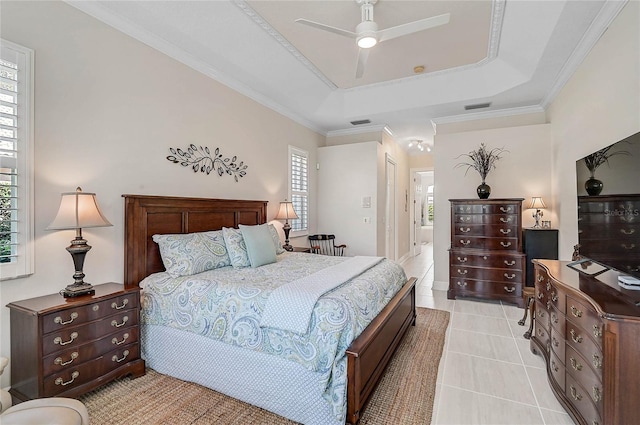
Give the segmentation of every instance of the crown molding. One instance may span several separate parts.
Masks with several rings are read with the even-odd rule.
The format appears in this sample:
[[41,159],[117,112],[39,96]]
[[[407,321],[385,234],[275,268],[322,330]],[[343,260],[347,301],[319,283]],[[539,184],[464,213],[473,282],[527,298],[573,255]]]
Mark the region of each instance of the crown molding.
[[614,20],[629,0],[615,0],[613,1],[606,1],[601,10],[596,17],[569,58],[563,66],[551,89],[547,93],[546,97],[541,102],[541,106],[545,109],[552,103],[565,85],[576,71],[592,49]]
[[359,126],[356,128],[351,128],[336,130],[329,131],[326,133],[326,137],[330,137],[352,135],[365,133],[386,131],[387,125],[368,125],[366,126]]
[[309,129],[326,137],[326,130],[278,103],[205,63],[165,40],[152,34],[127,20],[121,16],[113,13],[105,8],[97,2],[80,0],[63,0],[69,5],[158,51],[211,78],[239,93]]
[[431,121],[433,127],[435,132],[437,125],[440,125],[478,120],[482,120],[496,118],[501,118],[511,116],[545,112],[545,109],[539,105],[534,106],[518,107],[513,108],[479,112],[434,118]]

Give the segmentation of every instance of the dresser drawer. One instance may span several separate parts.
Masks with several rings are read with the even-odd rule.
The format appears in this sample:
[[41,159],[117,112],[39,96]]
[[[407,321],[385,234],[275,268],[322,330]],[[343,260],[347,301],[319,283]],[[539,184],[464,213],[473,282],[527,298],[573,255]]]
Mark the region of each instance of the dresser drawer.
[[540,300],[535,300],[535,316],[536,320],[535,321],[536,325],[541,324],[548,332],[550,329],[550,312],[547,306],[544,302]]
[[551,371],[551,375],[556,384],[560,387],[561,391],[564,392],[565,388],[565,365],[563,364],[562,357],[558,357],[553,350],[550,353],[550,359],[549,366]]
[[457,293],[463,296],[466,295],[481,294],[492,295],[509,296],[515,298],[522,298],[522,285],[519,283],[484,281],[462,278],[450,278],[450,285],[456,288]]
[[452,218],[454,225],[508,225],[512,226],[513,225],[517,226],[518,222],[518,215],[510,215],[504,214],[500,215],[496,214],[487,215],[473,214],[455,214]]
[[501,250],[518,251],[518,238],[511,237],[483,237],[461,236],[455,236],[452,241],[452,247],[457,248],[477,249],[488,250]]
[[566,373],[565,393],[567,397],[585,420],[587,424],[604,425],[601,418],[601,414],[593,403],[591,397],[589,397],[588,392],[572,377],[570,373]]
[[566,328],[567,335],[566,336],[567,343],[571,346],[586,359],[602,359],[602,352],[600,348],[586,332],[580,327],[573,323],[567,317]]
[[550,352],[550,344],[549,331],[542,326],[539,326],[540,322],[536,320],[535,325],[535,337],[544,348],[548,355]]
[[454,206],[453,210],[455,214],[516,214],[520,213],[520,207],[518,203],[483,204],[473,203],[466,204],[464,203],[459,203]]
[[556,309],[552,304],[549,311],[550,321],[551,327],[556,331],[561,339],[564,340],[566,336],[566,321],[565,316]]
[[599,369],[600,373],[596,373],[591,367],[590,363],[579,354],[569,345],[566,350],[566,361],[565,361],[567,373],[571,375],[588,393],[599,412],[602,412],[603,406],[603,390],[601,369]]
[[487,267],[522,270],[524,269],[524,256],[516,254],[488,252],[480,254],[471,252],[466,250],[456,250],[450,252],[450,266],[470,266]]
[[48,314],[42,316],[42,328],[44,334],[58,330],[67,328],[92,321],[112,314],[120,310],[137,308],[137,293],[130,293],[96,303],[69,308]]
[[461,266],[452,266],[450,269],[450,276],[457,279],[464,278],[479,280],[487,280],[496,282],[517,283],[522,283],[523,279],[523,272],[520,270],[514,270],[494,268],[471,267]]
[[124,364],[128,361],[139,358],[140,350],[138,344],[131,344],[116,349],[89,362],[82,363],[74,367],[69,367],[63,371],[51,375],[44,378],[44,397],[52,397],[75,388],[100,377]]
[[117,331],[98,340],[52,354],[43,358],[42,364],[43,370],[43,375],[47,376],[54,373],[59,373],[64,370],[75,366],[81,363],[92,360],[110,351],[119,346],[138,342],[139,338],[139,327],[128,327]]
[[138,310],[125,310],[99,320],[82,325],[49,333],[43,337],[43,354],[45,356],[63,349],[73,348],[102,337],[121,327],[138,325]]
[[477,236],[500,237],[517,237],[517,233],[519,230],[515,225],[499,224],[458,224],[453,229],[453,233],[457,236]]
[[587,303],[581,302],[570,296],[567,296],[567,317],[574,323],[582,328],[596,343],[600,348],[602,347],[603,323],[595,309]]
[[559,334],[557,330],[551,327],[550,332],[550,345],[552,352],[556,354],[559,359],[565,359],[565,347],[566,345],[564,337]]

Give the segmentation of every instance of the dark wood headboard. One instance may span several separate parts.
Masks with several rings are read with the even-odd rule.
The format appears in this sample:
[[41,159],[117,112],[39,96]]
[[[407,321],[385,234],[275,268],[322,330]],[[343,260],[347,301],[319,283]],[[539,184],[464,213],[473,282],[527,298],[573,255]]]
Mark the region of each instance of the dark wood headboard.
[[266,223],[267,201],[236,200],[134,195],[122,195],[125,199],[125,245],[124,280],[125,288],[137,287],[140,281],[150,274],[164,270],[158,247],[152,239],[153,234],[167,234],[188,233],[218,230],[224,227],[236,227],[240,224],[253,225]]

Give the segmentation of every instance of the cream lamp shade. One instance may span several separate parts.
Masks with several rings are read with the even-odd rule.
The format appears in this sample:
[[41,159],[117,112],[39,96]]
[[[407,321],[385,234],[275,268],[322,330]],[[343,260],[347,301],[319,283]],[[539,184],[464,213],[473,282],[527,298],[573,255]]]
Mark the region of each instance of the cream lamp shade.
[[285,225],[284,223],[283,229],[285,236],[285,243],[283,246],[284,249],[288,251],[292,251],[294,247],[289,244],[289,234],[291,227],[288,221],[290,219],[299,219],[299,218],[293,206],[292,202],[288,201],[285,198],[285,202],[280,202],[279,210],[275,218],[277,220],[285,220]]

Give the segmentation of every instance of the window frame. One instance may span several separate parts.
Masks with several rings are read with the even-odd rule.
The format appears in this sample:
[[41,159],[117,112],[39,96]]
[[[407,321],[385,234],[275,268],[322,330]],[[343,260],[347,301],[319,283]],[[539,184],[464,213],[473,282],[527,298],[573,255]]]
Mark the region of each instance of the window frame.
[[[10,62],[17,62],[18,67],[17,118],[17,159],[16,167],[18,171],[17,180],[17,201],[18,205],[17,218],[18,228],[15,240],[17,244],[16,251],[16,260],[8,263],[0,263],[0,281],[25,277],[34,273],[34,173],[34,89],[35,85],[34,58],[34,51],[30,49],[4,39],[0,39],[0,57]],[[20,75],[25,75],[21,79]]]
[[[305,213],[306,215],[306,228],[298,230],[294,230],[293,223],[300,220],[290,220],[292,227],[290,234],[290,237],[297,237],[309,235],[309,227],[310,193],[309,174],[310,170],[309,165],[309,152],[303,149],[290,145],[288,147],[288,199],[293,201],[293,196],[302,196],[306,197],[307,205],[307,209]],[[296,155],[305,157],[307,161],[306,191],[294,191],[293,188],[292,161],[294,153]],[[296,211],[296,213],[301,213],[300,211]]]

